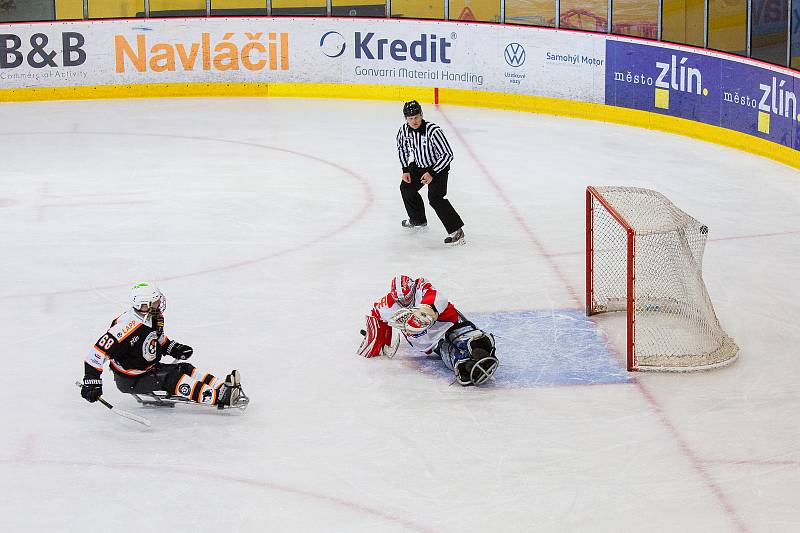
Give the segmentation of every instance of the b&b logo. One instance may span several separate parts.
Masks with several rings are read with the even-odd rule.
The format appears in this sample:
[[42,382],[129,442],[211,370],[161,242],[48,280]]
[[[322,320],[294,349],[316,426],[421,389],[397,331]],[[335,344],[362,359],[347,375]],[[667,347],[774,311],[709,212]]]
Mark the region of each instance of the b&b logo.
[[[439,63],[448,64],[452,62],[448,55],[448,51],[456,37],[455,33],[450,34],[450,39],[432,34],[421,34],[419,38],[409,42],[401,39],[376,38],[375,32],[354,32],[353,53],[355,59],[381,60],[386,59],[392,59],[396,61],[411,61],[419,63]],[[346,38],[337,31],[328,31],[321,36],[320,47],[324,55],[333,58],[341,57],[345,52],[347,47]]]
[[526,53],[524,47],[518,43],[510,43],[505,47],[504,54],[504,59],[508,65],[515,68],[523,65],[526,58]]
[[29,40],[30,48],[22,51],[23,41],[17,34],[0,34],[0,69],[9,69],[19,67],[25,62],[32,68],[57,67],[61,66],[72,67],[81,65],[87,60],[86,52],[82,49],[85,43],[85,38],[81,33],[73,32],[61,32],[61,65],[57,61],[58,51],[49,49],[49,36],[43,33],[34,33]]

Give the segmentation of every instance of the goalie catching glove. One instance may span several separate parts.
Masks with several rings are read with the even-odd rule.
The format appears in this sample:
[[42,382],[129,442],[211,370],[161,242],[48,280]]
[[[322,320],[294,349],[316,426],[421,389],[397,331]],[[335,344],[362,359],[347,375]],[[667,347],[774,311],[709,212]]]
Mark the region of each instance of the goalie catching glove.
[[423,304],[416,308],[407,308],[401,309],[394,313],[389,320],[389,325],[394,328],[410,334],[418,334],[425,331],[437,321],[438,314],[431,306]]

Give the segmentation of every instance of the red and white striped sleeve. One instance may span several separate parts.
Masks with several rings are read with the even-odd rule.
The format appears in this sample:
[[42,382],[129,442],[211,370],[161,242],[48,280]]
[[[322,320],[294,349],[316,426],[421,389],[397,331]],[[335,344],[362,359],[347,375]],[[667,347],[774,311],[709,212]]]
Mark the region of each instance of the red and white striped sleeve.
[[422,296],[420,302],[422,304],[430,305],[437,313],[441,313],[449,304],[448,300],[432,286],[430,282],[423,278],[420,278],[417,282],[417,290],[422,292]]
[[458,312],[452,303],[443,295],[432,286],[430,282],[423,278],[418,280],[418,288],[422,293],[422,297],[420,303],[431,306],[438,314],[438,321],[456,323],[458,320]]
[[396,303],[390,292],[388,293],[380,299],[374,302],[370,315],[386,323],[392,315]]

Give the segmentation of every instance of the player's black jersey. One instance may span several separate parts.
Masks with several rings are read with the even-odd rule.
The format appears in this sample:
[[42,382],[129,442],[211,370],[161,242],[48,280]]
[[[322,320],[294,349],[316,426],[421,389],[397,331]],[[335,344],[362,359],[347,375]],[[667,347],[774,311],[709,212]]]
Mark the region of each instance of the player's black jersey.
[[152,368],[166,353],[169,340],[163,332],[159,332],[152,316],[143,316],[131,309],[114,319],[106,333],[99,338],[86,358],[85,367],[87,375],[102,373],[104,363],[107,358],[113,371],[133,376],[141,374]]

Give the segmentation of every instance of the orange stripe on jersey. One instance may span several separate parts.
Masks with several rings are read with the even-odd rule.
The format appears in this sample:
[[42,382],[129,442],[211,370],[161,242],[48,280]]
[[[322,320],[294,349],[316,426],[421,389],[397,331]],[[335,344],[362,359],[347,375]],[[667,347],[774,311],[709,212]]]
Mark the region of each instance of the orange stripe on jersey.
[[109,358],[108,354],[100,348],[99,347],[95,345],[94,347],[95,351],[96,351],[105,358]]
[[149,371],[153,366],[152,364],[144,370],[138,369],[125,369],[118,364],[112,359],[110,359],[110,365],[114,370],[127,375],[134,376],[143,374]]
[[135,320],[130,320],[125,326],[123,330],[123,336],[118,338],[114,335],[109,332],[110,336],[115,337],[116,342],[122,342],[130,336],[136,331],[144,324]]
[[180,395],[178,391],[181,384],[184,380],[185,377],[187,377],[186,374],[182,374],[178,381],[177,382],[175,388],[173,392],[173,395],[178,396]]
[[140,326],[137,326],[129,331],[117,340],[117,342],[121,342],[123,341],[132,335],[139,327]]

